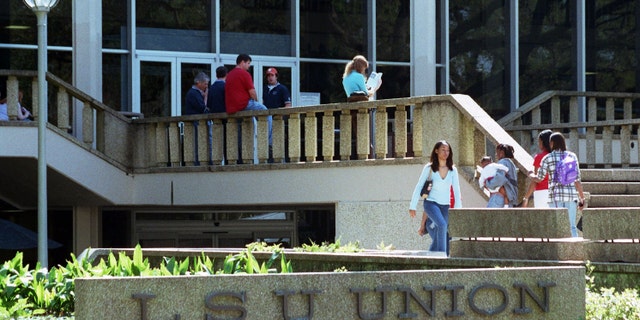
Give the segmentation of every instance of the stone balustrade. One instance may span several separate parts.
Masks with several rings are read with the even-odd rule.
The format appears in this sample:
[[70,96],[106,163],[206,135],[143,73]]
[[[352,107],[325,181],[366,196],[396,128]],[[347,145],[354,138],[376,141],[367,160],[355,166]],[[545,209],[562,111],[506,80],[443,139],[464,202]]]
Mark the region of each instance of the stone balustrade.
[[517,140],[520,145],[533,153],[537,151],[537,136],[540,131],[547,129],[563,132],[568,141],[567,147],[578,155],[581,165],[591,168],[596,167],[635,167],[640,165],[640,151],[639,145],[640,115],[632,109],[640,97],[638,93],[596,92],[547,91],[501,119],[497,122]]

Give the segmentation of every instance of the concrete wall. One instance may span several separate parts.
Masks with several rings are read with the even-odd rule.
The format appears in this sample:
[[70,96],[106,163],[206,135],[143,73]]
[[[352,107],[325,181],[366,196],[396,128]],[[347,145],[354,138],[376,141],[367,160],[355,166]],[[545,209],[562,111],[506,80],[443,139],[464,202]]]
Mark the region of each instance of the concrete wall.
[[532,268],[503,268],[460,270],[357,272],[199,276],[104,278],[76,279],[75,317],[82,320],[109,319],[397,319],[405,318],[426,319],[477,319],[482,318],[503,319],[581,319],[585,313],[585,296],[584,267],[536,267]]

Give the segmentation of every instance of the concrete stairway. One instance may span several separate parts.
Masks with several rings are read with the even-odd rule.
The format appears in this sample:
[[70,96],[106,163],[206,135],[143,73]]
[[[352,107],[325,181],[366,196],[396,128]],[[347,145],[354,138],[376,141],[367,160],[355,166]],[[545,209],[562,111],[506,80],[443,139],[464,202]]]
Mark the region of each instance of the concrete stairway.
[[616,168],[614,169],[581,169],[582,183],[585,192],[589,192],[590,196],[587,205],[590,208],[609,208],[632,207],[640,207],[640,169],[622,168]]

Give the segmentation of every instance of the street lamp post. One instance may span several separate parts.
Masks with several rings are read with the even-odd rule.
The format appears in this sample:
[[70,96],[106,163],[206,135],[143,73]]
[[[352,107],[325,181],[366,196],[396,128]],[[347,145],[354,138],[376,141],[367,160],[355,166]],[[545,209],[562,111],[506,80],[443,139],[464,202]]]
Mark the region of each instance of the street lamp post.
[[48,268],[48,239],[47,228],[48,224],[47,219],[47,181],[46,170],[47,170],[45,137],[46,133],[46,125],[48,121],[48,109],[46,75],[47,69],[47,14],[58,2],[58,0],[23,0],[26,5],[37,15],[38,35],[38,69],[37,73],[38,81],[38,112],[37,116],[38,126],[38,260],[43,268]]

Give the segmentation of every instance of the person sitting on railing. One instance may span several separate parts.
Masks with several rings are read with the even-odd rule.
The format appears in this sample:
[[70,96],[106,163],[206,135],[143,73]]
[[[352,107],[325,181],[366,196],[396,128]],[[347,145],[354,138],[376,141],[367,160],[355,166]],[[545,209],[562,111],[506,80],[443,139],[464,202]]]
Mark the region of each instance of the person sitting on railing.
[[[23,95],[22,91],[19,91],[19,95],[18,110],[17,119],[23,121],[31,121],[32,114],[25,108],[21,104]],[[0,100],[0,121],[8,121],[9,119],[8,112],[7,99],[6,97]]]
[[351,61],[346,64],[342,82],[347,98],[347,102],[368,101],[370,96],[373,96],[375,89],[367,89],[365,79],[366,76],[365,72],[369,65],[367,59],[361,55],[356,55]]

